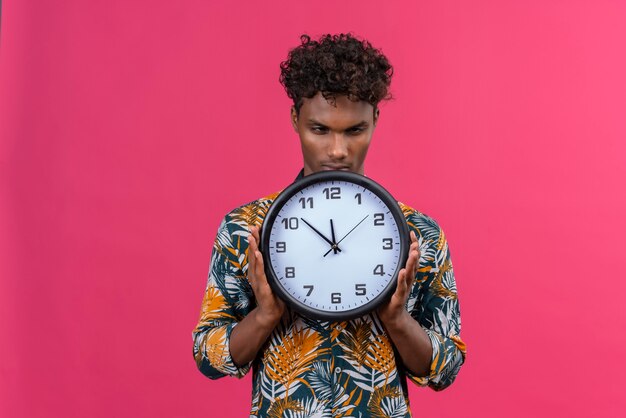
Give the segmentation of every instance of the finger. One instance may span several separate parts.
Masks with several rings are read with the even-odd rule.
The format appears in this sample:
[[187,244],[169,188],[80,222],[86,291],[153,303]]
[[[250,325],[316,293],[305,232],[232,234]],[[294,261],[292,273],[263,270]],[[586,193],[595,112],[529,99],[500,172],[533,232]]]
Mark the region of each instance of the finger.
[[252,228],[251,226],[251,231],[256,241],[257,245],[257,248],[260,243],[261,242],[259,233],[259,229],[257,226],[253,226]]
[[407,260],[405,266],[405,268],[409,273],[414,271],[417,259],[416,254],[417,256],[416,250],[412,244],[410,248],[409,248]]
[[416,274],[416,267],[417,253],[414,251],[412,251],[409,257],[406,268],[405,272],[405,276],[403,278],[404,284],[406,288],[406,293],[408,294],[414,282]]
[[404,298],[407,292],[406,280],[405,279],[407,274],[407,270],[408,269],[405,268],[401,269],[398,275],[397,287],[396,288],[395,294],[400,300],[404,300]]
[[415,274],[418,261],[418,253],[419,255],[417,248],[411,248],[409,252],[409,255],[406,266],[407,271],[411,273],[411,274]]
[[260,285],[267,284],[267,279],[265,275],[263,258],[261,252],[257,250],[255,253],[255,275]]
[[256,241],[253,235],[251,233],[248,237],[248,241],[249,245],[248,250],[248,278],[254,283],[254,278],[256,267],[256,256],[257,248]]
[[251,232],[248,236],[249,249],[252,251],[256,251],[258,248],[258,246],[257,241],[252,232],[252,230],[249,232]]
[[260,240],[259,235],[259,228],[255,226],[251,227],[252,241],[252,245],[254,264],[253,268],[254,270],[255,278],[259,279],[262,274],[264,279],[264,270],[262,253],[260,252],[259,245]]
[[416,272],[419,258],[419,245],[415,233],[411,230],[411,244],[409,250],[409,255],[407,261],[406,267],[409,272],[414,276]]
[[419,257],[418,243],[415,240],[411,245],[409,251],[408,259],[404,271],[403,280],[406,292],[408,293],[410,289],[413,284],[414,279],[417,272],[417,268]]
[[413,247],[417,250],[418,254],[418,260],[419,258],[420,252],[419,247],[419,243],[416,235],[414,231],[411,231],[411,247]]

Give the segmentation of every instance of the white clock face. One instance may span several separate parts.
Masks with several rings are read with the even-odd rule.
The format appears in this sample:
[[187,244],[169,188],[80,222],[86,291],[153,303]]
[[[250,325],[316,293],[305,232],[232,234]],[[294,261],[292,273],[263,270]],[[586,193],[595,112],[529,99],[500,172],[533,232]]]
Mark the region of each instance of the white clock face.
[[397,222],[392,209],[376,194],[368,188],[350,181],[317,181],[289,197],[279,209],[270,227],[268,244],[265,250],[275,280],[286,296],[309,311],[340,315],[358,309],[373,302],[393,285],[405,259],[401,254],[407,247],[401,242],[403,236]]

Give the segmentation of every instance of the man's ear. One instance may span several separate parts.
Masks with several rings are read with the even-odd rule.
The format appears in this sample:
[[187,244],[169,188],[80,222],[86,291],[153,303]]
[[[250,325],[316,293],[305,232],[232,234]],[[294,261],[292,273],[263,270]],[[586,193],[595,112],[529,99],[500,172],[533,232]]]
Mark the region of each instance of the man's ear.
[[295,131],[298,132],[297,122],[298,120],[298,115],[295,106],[292,106],[291,109],[291,119],[292,125]]
[[376,127],[379,116],[380,113],[379,108],[376,107],[374,110],[373,119],[373,125]]

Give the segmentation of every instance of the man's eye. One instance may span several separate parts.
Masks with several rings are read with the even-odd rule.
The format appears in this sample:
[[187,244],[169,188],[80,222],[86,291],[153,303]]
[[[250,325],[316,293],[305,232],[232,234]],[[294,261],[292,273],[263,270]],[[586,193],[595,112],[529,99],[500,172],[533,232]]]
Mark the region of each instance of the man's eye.
[[327,133],[327,129],[325,127],[315,126],[311,128],[312,132],[316,133],[317,134],[323,134]]
[[346,131],[350,135],[358,135],[362,133],[363,132],[363,128],[352,128]]

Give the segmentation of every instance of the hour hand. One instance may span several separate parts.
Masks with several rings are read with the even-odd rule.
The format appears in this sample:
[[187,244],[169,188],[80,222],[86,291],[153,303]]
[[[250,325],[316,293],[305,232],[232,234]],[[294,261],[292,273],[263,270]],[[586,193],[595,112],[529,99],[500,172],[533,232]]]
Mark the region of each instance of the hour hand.
[[334,252],[334,254],[337,254],[340,250],[337,243],[334,230],[333,220],[331,218],[330,220],[331,232],[331,236],[333,244],[332,245],[332,249]]
[[340,251],[342,250],[338,248],[336,243],[335,243],[329,239],[313,226],[307,221],[305,219],[301,218],[300,219],[308,226],[321,237],[329,244],[330,244],[332,248],[330,249],[337,249],[335,250]]

